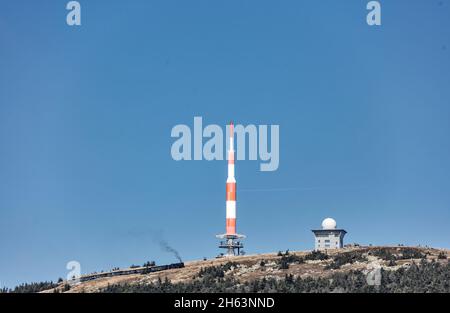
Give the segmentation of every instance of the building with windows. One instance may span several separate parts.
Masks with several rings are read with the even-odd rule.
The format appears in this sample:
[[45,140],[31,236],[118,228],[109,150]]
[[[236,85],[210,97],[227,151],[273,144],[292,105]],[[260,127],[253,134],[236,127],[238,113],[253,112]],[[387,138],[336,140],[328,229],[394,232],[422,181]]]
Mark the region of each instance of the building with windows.
[[335,220],[331,218],[325,218],[322,223],[322,229],[311,230],[315,236],[315,250],[338,249],[343,248],[344,244],[343,240],[345,235],[347,232],[343,229],[337,229]]

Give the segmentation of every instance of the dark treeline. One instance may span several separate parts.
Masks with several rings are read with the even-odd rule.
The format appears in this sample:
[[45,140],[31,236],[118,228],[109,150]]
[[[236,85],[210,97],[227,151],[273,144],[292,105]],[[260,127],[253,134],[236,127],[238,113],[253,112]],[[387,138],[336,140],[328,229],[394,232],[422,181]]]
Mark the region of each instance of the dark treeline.
[[6,288],[0,289],[0,293],[35,293],[54,288],[58,286],[58,284],[51,281],[50,282],[44,281],[46,282],[29,283],[25,283],[15,287],[14,289],[10,289]]
[[201,271],[194,281],[174,284],[167,280],[161,280],[151,284],[130,284],[111,285],[100,291],[106,293],[186,293],[233,292],[250,292],[254,293],[267,292],[298,293],[316,293],[343,292],[360,293],[364,292],[397,293],[413,292],[418,293],[431,292],[435,293],[450,292],[450,266],[448,262],[443,265],[437,262],[428,262],[424,260],[418,265],[413,264],[408,268],[401,268],[391,271],[381,270],[381,286],[374,286],[368,285],[365,274],[360,271],[352,271],[344,273],[335,273],[326,278],[302,278],[286,275],[283,279],[265,278],[243,283],[224,275],[224,268],[230,268],[230,264],[215,267]]

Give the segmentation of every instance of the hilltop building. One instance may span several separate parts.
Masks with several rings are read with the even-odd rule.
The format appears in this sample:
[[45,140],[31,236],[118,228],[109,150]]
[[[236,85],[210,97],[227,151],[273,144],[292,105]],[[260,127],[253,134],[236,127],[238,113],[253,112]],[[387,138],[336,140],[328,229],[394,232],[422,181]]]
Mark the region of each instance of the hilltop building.
[[315,250],[338,249],[343,248],[344,244],[343,239],[347,232],[343,229],[337,229],[335,220],[331,218],[325,218],[322,223],[322,229],[311,230],[315,236]]

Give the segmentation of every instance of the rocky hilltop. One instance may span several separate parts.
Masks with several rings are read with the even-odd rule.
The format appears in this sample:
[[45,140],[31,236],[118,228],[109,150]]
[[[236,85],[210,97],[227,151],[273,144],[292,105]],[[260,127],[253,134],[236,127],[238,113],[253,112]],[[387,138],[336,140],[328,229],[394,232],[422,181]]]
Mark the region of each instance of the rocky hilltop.
[[323,252],[308,251],[296,252],[287,251],[283,252],[231,257],[208,260],[184,262],[184,267],[154,272],[107,277],[71,284],[65,281],[59,283],[56,287],[48,289],[42,292],[94,293],[99,292],[450,292],[449,283],[450,279],[449,250],[418,247],[385,247],[354,247]]

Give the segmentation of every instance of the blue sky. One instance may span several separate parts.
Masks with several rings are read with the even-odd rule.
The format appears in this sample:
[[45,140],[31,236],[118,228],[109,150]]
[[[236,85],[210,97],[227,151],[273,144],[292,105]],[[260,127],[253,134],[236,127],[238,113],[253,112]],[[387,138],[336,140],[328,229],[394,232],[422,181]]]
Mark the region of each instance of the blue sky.
[[171,128],[177,124],[192,125],[194,116],[202,116],[204,123],[225,125],[231,119],[241,124],[280,124],[280,166],[276,172],[259,172],[259,161],[243,161],[236,164],[238,188],[238,231],[247,235],[245,250],[250,253],[313,248],[312,228],[320,227],[321,219],[331,215],[348,233],[345,241],[366,244],[418,244],[449,248],[450,189],[450,104],[450,1],[382,1],[382,27],[369,27],[366,23],[366,1],[194,1],[82,1],[82,27],[66,26],[66,1],[3,1],[0,6],[0,285],[12,286],[25,281],[54,280],[67,275],[66,262],[78,260],[84,273],[153,260],[160,264],[176,261],[172,255],[161,250],[154,238],[159,233],[187,260],[218,255],[216,234],[224,232],[226,161],[174,161],[171,157]]

